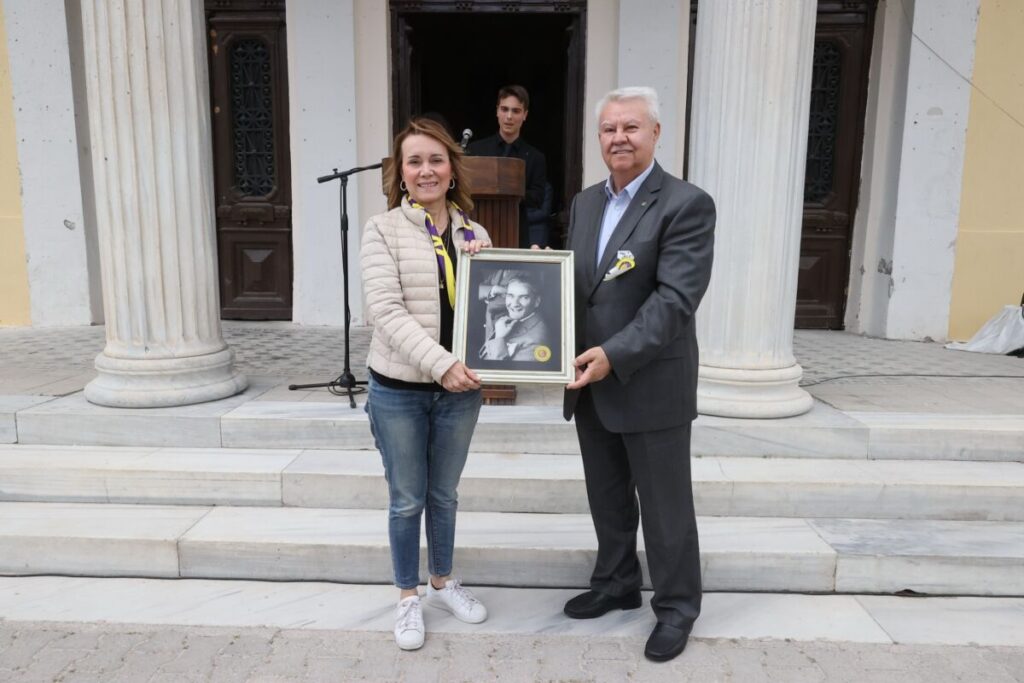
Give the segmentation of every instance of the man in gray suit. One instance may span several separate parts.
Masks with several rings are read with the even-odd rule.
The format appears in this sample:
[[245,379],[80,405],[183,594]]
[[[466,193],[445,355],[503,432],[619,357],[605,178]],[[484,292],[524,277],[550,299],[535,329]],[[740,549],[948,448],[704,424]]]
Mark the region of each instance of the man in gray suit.
[[636,535],[641,507],[647,560],[654,593],[650,603],[658,622],[646,644],[645,655],[656,662],[670,660],[682,652],[701,605],[701,569],[690,474],[690,427],[696,413],[698,354],[693,316],[707,287],[711,273],[715,204],[706,192],[663,171],[653,157],[660,130],[657,93],[651,88],[625,88],[608,93],[597,107],[600,147],[610,175],[607,181],[585,189],[573,200],[567,246],[575,252],[576,340],[576,379],[566,387],[564,411],[567,420],[575,413],[591,513],[598,541],[598,552],[588,591],[566,602],[564,613],[573,618],[596,618],[614,609],[632,609],[641,606],[641,569],[636,550]]

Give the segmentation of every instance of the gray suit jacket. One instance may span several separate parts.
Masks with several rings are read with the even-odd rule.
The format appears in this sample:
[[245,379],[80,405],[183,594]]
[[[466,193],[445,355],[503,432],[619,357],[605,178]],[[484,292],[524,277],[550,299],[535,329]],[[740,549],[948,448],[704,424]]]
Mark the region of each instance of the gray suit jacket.
[[[533,314],[529,319],[518,321],[508,336],[500,340],[493,337],[487,340],[481,349],[479,354],[481,359],[495,360],[536,361],[535,351],[539,345],[551,345],[552,342],[548,335],[548,328],[538,312]],[[513,346],[514,350],[510,355],[509,346]]]
[[[567,247],[575,252],[576,353],[601,345],[609,359],[613,370],[605,379],[589,386],[598,416],[606,430],[620,433],[658,430],[680,425],[695,418],[698,353],[693,316],[710,281],[716,214],[713,199],[702,190],[665,172],[656,164],[613,232],[600,264],[595,266],[598,233],[607,200],[603,182],[585,189],[573,199]],[[602,279],[614,265],[619,251],[631,251],[636,267],[609,281]],[[573,415],[578,392],[566,391],[564,406],[566,420]]]

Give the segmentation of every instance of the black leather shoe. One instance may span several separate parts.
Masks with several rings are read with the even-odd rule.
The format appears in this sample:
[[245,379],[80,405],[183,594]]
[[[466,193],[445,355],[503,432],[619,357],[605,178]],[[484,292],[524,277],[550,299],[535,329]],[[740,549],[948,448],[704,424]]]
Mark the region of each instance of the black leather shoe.
[[686,646],[691,629],[684,630],[666,623],[658,622],[647,641],[644,653],[647,658],[654,661],[668,661],[682,653]]
[[641,595],[639,590],[628,593],[622,596],[613,596],[591,590],[581,594],[567,601],[564,607],[564,613],[571,618],[578,619],[587,619],[599,617],[614,609],[629,610],[639,608],[642,603]]

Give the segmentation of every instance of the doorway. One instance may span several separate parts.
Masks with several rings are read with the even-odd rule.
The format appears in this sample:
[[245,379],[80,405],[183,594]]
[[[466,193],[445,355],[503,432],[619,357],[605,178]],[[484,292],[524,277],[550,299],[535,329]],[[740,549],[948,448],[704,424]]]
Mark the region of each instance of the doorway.
[[221,314],[222,319],[269,320],[291,320],[292,314],[291,198],[288,123],[287,64],[285,37],[285,0],[205,0],[209,59],[217,244]]
[[479,0],[472,3],[391,0],[393,133],[400,131],[412,116],[432,111],[445,117],[456,139],[468,127],[476,140],[496,133],[496,96],[501,85],[518,84],[528,89],[531,108],[521,136],[546,155],[548,181],[553,185],[554,238],[560,243],[568,222],[568,207],[582,184],[582,137],[586,1],[520,4]]

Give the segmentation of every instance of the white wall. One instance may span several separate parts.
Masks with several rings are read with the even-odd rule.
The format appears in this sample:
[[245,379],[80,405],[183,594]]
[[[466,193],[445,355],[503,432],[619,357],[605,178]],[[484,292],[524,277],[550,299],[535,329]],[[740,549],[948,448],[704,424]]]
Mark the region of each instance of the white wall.
[[[338,181],[320,185],[316,181],[317,176],[373,162],[357,158],[356,97],[356,53],[353,29],[353,0],[303,0],[288,4],[287,24],[290,136],[292,179],[292,231],[294,272],[293,295],[293,321],[308,325],[342,325],[344,321],[341,245],[339,227]],[[358,258],[359,190],[351,180],[348,189],[350,264],[349,280],[351,306],[358,306],[362,296],[357,266]]]
[[[663,169],[679,177],[682,173],[689,32],[689,3],[678,0],[619,0],[618,53],[617,87],[645,85],[653,87],[659,92],[662,128],[656,155]],[[593,121],[593,107],[587,112],[589,121]]]
[[[391,142],[390,70],[389,29],[387,4],[378,0],[354,0],[355,17],[357,146],[360,165],[374,164],[389,155]],[[353,179],[360,198],[360,214],[351,227],[353,232],[353,258],[358,260],[358,244],[365,223],[371,216],[386,211],[387,203],[382,189],[380,169],[362,173]],[[366,324],[363,314],[363,302],[361,298],[351,302],[354,322]]]
[[7,33],[22,191],[22,204],[33,326],[89,324],[103,319],[97,284],[99,276],[95,262],[91,276],[81,183],[67,23],[64,0],[3,0]]
[[585,94],[583,124],[583,188],[598,182],[608,177],[608,171],[602,159],[597,137],[597,130],[594,112],[597,103],[606,92],[618,87],[619,35],[619,0],[606,0],[602,2],[588,2],[587,15],[585,69]]
[[893,339],[944,339],[947,335],[970,93],[969,79],[972,73],[979,0],[906,0],[881,4],[871,71],[860,206],[855,224],[846,325],[852,331]]
[[611,89],[629,86],[652,86],[658,91],[661,102],[661,136],[656,152],[659,163],[672,174],[681,177],[685,142],[685,114],[689,35],[689,2],[685,0],[606,0],[588,3],[587,10],[586,70],[585,77],[583,187],[605,180],[608,173],[600,154],[594,110],[601,97]]
[[945,340],[948,330],[966,136],[970,99],[969,79],[972,75],[979,0],[931,0],[916,2],[913,19],[915,39],[911,45],[901,167],[896,210],[893,252],[893,287],[888,307],[886,338]]
[[[912,37],[910,19],[898,2],[879,4],[874,33],[866,109],[860,197],[853,227],[849,291],[844,324],[848,331],[881,337],[885,336],[887,311],[890,294],[897,193],[903,138],[907,78]],[[908,0],[907,11],[912,11],[913,4]]]
[[90,134],[89,112],[86,87],[85,60],[82,27],[81,5],[80,0],[65,0],[65,8],[67,13],[72,85],[78,146],[79,171],[81,182],[87,266],[89,275],[90,306],[94,323],[104,323],[98,228],[96,213]]

